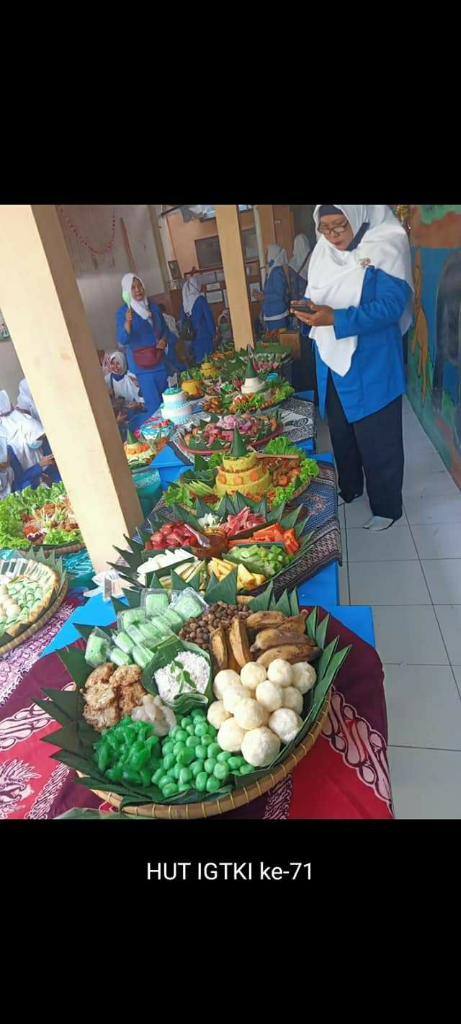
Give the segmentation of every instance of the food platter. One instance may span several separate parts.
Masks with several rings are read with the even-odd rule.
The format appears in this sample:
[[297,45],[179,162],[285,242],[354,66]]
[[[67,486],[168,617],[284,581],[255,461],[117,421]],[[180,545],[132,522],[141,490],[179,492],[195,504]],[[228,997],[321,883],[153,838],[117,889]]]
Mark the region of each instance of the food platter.
[[228,415],[220,417],[210,413],[210,420],[203,419],[196,425],[180,429],[176,436],[176,444],[188,454],[205,456],[210,454],[230,452],[236,429],[240,431],[246,442],[254,448],[263,446],[283,432],[283,422],[276,416],[259,415],[255,416],[246,413],[241,417],[234,415]]
[[[9,559],[0,560],[0,657],[5,655],[30,638],[43,627],[56,612],[64,600],[67,592],[67,577],[63,571],[61,559],[56,559],[53,555],[46,557],[42,551],[32,557],[16,550]],[[4,618],[9,614],[10,620]]]
[[[285,592],[276,603],[270,586],[263,595],[242,605],[238,601],[235,586],[211,584],[204,601],[197,603],[186,586],[171,602],[170,622],[177,616],[184,624],[182,630],[155,641],[143,667],[137,662],[117,667],[109,661],[111,650],[120,653],[120,630],[134,638],[139,629],[147,637],[159,620],[159,580],[147,590],[127,593],[128,604],[113,600],[118,626],[101,630],[77,625],[87,649],[67,649],[59,654],[75,685],[74,691],[45,690],[47,701],[36,701],[63,727],[43,739],[58,749],[53,757],[77,771],[80,784],[127,813],[169,820],[200,818],[221,814],[246,804],[272,788],[306,756],[320,734],[329,709],[330,688],[351,647],[338,650],[339,637],[327,642],[329,614],[320,621],[319,610],[300,611],[295,592]],[[199,661],[203,665],[202,683],[191,664]],[[182,638],[187,629],[194,631],[195,645]],[[173,679],[174,689],[165,691],[165,679]],[[208,620],[208,642],[204,641],[204,621]],[[293,635],[297,638],[295,645],[284,643]],[[224,650],[221,636],[229,637]]]
[[[16,548],[26,550],[43,548],[48,551],[58,551],[62,554],[81,551],[84,547],[83,539],[62,482],[51,486],[40,485],[34,490],[30,487],[10,495],[0,501],[0,548]],[[47,542],[48,536],[54,543]]]
[[279,435],[267,442],[263,453],[256,452],[254,443],[247,446],[236,429],[232,446],[228,453],[219,452],[195,453],[194,468],[184,472],[178,481],[172,482],[165,491],[162,501],[166,506],[178,505],[192,511],[197,497],[213,508],[224,491],[250,503],[265,499],[269,508],[277,508],[287,502],[291,503],[306,490],[313,478],[318,475],[318,466],[316,461],[308,457],[305,451],[294,446],[288,438]]

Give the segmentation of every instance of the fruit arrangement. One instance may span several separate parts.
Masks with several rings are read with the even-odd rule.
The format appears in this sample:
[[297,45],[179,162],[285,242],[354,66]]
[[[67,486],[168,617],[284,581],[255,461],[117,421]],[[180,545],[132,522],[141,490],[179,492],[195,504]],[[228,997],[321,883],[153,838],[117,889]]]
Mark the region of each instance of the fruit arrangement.
[[83,539],[62,482],[48,487],[42,484],[34,490],[30,487],[10,495],[0,501],[0,547],[26,549],[33,545],[57,546],[81,543]]

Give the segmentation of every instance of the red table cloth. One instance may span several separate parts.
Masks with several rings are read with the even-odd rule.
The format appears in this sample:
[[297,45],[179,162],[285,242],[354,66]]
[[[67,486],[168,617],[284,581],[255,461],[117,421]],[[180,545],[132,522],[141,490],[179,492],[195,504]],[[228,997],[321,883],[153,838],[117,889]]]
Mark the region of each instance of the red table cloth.
[[[293,819],[390,819],[392,815],[392,798],[387,757],[387,724],[381,661],[375,650],[332,617],[327,632],[327,642],[339,635],[339,649],[352,643],[352,649],[340,670],[333,687],[330,710],[323,732],[312,749],[289,776],[271,791],[244,807],[223,816],[229,818]],[[57,653],[39,657],[70,613],[75,603],[66,602],[51,622],[30,643],[19,648],[0,663],[0,818],[53,818],[74,807],[110,807],[74,781],[76,772],[50,758],[55,748],[40,741],[43,737],[59,727],[33,700],[43,698],[42,687],[68,688],[73,684]],[[22,674],[33,663],[29,672]]]

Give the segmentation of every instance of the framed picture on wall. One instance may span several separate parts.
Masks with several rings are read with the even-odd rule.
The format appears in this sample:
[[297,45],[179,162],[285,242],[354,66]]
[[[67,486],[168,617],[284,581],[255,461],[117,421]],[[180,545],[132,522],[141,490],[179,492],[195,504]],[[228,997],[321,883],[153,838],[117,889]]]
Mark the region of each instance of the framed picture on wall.
[[181,278],[181,273],[178,261],[177,260],[168,261],[168,264],[173,281],[179,281]]
[[209,304],[219,303],[223,301],[223,295],[221,290],[217,291],[207,292],[207,300]]
[[0,340],[8,340],[10,337],[9,331],[2,314],[0,309]]

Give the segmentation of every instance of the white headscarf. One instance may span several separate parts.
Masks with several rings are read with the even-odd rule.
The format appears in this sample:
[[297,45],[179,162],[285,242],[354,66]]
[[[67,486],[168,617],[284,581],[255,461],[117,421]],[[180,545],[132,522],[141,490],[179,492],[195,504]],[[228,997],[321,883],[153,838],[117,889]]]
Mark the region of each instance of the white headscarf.
[[12,409],[11,402],[7,393],[5,390],[0,390],[0,415],[10,413]]
[[22,410],[34,417],[37,421],[41,422],[39,414],[31,393],[27,382],[25,379],[20,382],[17,401],[16,405]]
[[[122,278],[122,296],[126,304],[145,320],[152,319],[152,314],[148,304],[145,287],[143,282],[137,274],[129,273]],[[135,278],[139,280],[144,290],[144,298],[141,302],[133,298],[131,290]]]
[[105,376],[105,382],[108,390],[113,392],[116,397],[122,397],[128,402],[138,402],[142,401],[139,388],[135,382],[134,376],[127,372],[127,362],[124,353],[117,350],[111,353],[111,359],[117,359],[120,363],[122,367],[123,378],[119,380],[112,379],[111,373]]
[[15,409],[11,414],[0,419],[0,431],[13,450],[21,465],[22,469],[27,469],[39,462],[43,454],[42,449],[30,449],[29,444],[34,442],[44,435],[44,428],[41,422],[30,416]]
[[[14,479],[14,472],[11,466],[9,466],[4,470],[0,470],[0,499],[8,496],[11,492]],[[3,436],[0,436],[0,465],[8,461],[7,439]]]
[[[318,305],[328,305],[334,309],[341,309],[359,306],[367,266],[372,265],[390,275],[405,281],[413,292],[410,248],[406,232],[387,206],[344,205],[334,204],[346,216],[355,237],[364,223],[369,223],[369,228],[356,249],[350,252],[338,250],[318,231],[320,206],[315,206],[314,217],[318,239],[309,262],[309,281],[305,295]],[[343,376],[349,371],[357,345],[357,335],[337,340],[333,326],[311,328],[309,335],[315,339],[321,358],[331,370]],[[403,335],[412,322],[412,310],[413,298],[410,294],[400,322],[400,328]]]
[[193,275],[186,279],[182,289],[182,299],[184,312],[189,315],[191,314],[195,302],[201,293],[201,280],[200,275]]
[[310,245],[306,235],[300,234],[295,237],[293,255],[289,262],[290,267],[307,281],[309,261],[308,257],[310,253]]
[[267,278],[273,270],[276,266],[284,266],[287,262],[287,257],[286,250],[277,244],[270,244],[268,247],[267,258],[268,264],[273,260],[273,265],[267,267]]

